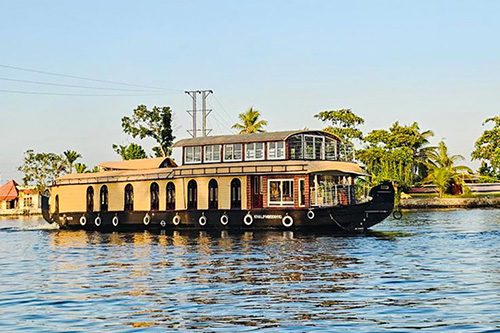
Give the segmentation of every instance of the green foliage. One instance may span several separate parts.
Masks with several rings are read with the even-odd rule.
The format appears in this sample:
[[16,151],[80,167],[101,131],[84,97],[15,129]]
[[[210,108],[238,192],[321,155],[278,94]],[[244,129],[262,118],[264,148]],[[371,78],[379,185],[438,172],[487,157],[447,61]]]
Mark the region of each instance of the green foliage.
[[466,166],[456,165],[456,162],[465,159],[460,155],[448,155],[448,149],[445,143],[441,141],[436,149],[428,155],[429,159],[427,163],[429,171],[428,176],[423,182],[432,183],[438,188],[439,197],[448,192],[452,185],[456,184],[464,186],[464,178],[467,173],[472,173],[472,170]]
[[314,117],[319,119],[324,122],[331,122],[331,125],[324,129],[324,130],[337,136],[345,142],[348,143],[352,143],[352,140],[355,139],[362,140],[363,136],[363,132],[356,127],[364,123],[364,119],[358,116],[351,111],[351,109],[340,109],[338,110],[322,111],[315,115]]
[[[494,123],[493,128],[489,130],[485,130],[475,143],[475,150],[471,154],[472,159],[485,161],[490,163],[491,169],[484,168],[479,170],[481,175],[499,177],[500,175],[500,116],[496,116],[485,120],[483,124],[484,125],[491,122]],[[486,172],[488,173],[481,173],[481,171]]]
[[31,148],[24,153],[23,164],[17,168],[18,170],[24,173],[23,182],[26,185],[34,185],[41,192],[45,191],[48,185],[63,173],[67,173],[68,163],[66,156],[53,153],[36,153]]
[[261,115],[259,111],[255,110],[251,106],[246,112],[239,114],[240,123],[233,124],[232,128],[239,130],[239,134],[248,134],[260,132],[265,132],[264,128],[269,123],[265,120],[259,120]]
[[138,137],[141,139],[148,137],[153,139],[157,142],[158,146],[154,147],[153,149],[157,157],[165,157],[170,156],[173,142],[175,138],[173,135],[172,124],[172,119],[173,115],[170,107],[158,107],[154,106],[150,112],[145,105],[139,105],[135,110],[134,108],[132,117],[128,117],[126,116],[122,118],[122,127],[124,132],[131,135],[134,138]]
[[428,138],[433,135],[432,131],[427,131],[421,132],[419,127],[416,122],[408,126],[402,126],[396,121],[388,130],[382,129],[371,131],[364,139],[367,144],[364,148],[356,151],[356,158],[366,166],[367,173],[371,175],[371,180],[373,184],[378,184],[384,181],[393,181],[398,185],[399,189],[405,191],[417,181],[425,177],[426,175],[428,155],[432,152],[434,148],[425,146],[428,144]]
[[83,173],[87,172],[87,166],[85,164],[81,163],[77,163],[73,166],[75,166],[76,173]]
[[69,168],[69,173],[71,173],[73,172],[73,168],[74,162],[78,159],[82,157],[82,155],[75,151],[71,150],[67,150],[63,152],[63,154],[66,160],[66,162]]
[[113,144],[112,147],[115,151],[115,152],[121,156],[123,160],[143,159],[148,157],[145,151],[140,145],[133,143],[132,143],[128,145],[119,145]]

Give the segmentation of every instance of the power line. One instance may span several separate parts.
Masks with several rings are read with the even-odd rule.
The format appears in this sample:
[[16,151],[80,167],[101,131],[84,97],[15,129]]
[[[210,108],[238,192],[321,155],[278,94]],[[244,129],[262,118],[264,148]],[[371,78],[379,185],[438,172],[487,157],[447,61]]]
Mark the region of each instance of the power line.
[[65,87],[76,88],[90,89],[99,90],[125,91],[152,92],[159,92],[159,90],[143,90],[135,89],[113,88],[98,87],[86,86],[79,85],[63,84],[53,83],[37,81],[23,80],[8,78],[0,77],[0,80],[16,82],[35,84],[53,86]]
[[214,98],[216,101],[220,106],[228,118],[231,118],[231,116],[227,111],[222,104],[215,95]]
[[141,85],[126,83],[114,81],[104,80],[78,76],[62,74],[51,72],[37,70],[19,67],[6,65],[1,65],[0,63],[0,67],[5,68],[23,71],[43,74],[57,76],[70,78],[90,81],[121,85],[137,87],[154,89],[163,90],[167,90],[182,91],[178,89],[173,89],[160,87]]
[[7,90],[1,90],[0,88],[0,92],[9,93],[23,94],[42,95],[65,96],[101,96],[105,97],[118,96],[126,97],[127,96],[160,96],[173,94],[177,94],[178,93],[170,92],[150,94],[82,94],[66,93],[62,93],[40,92],[27,91]]

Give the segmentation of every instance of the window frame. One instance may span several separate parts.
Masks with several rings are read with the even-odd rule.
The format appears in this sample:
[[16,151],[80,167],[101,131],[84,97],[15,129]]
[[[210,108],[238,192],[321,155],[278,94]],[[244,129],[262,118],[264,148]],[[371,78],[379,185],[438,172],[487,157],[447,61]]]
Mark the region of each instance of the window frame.
[[[245,160],[250,161],[254,161],[265,160],[266,156],[265,155],[265,142],[251,142],[253,143],[249,143],[245,144]],[[257,145],[262,145],[262,157],[260,158],[255,157],[257,152]],[[248,156],[249,148],[252,144],[254,148],[253,150],[254,152],[254,156],[253,158]]]
[[[277,178],[271,178],[273,179],[268,179],[267,188],[267,203],[269,207],[274,207],[293,206],[295,205],[294,196],[294,188],[295,182],[293,178],[287,178],[283,179]],[[280,191],[280,201],[271,201],[271,182],[278,182],[280,183],[279,187]],[[285,182],[291,182],[291,193],[292,201],[283,201],[283,183]]]
[[[270,160],[281,160],[285,159],[285,141],[269,141],[271,142],[267,142],[267,159]],[[275,153],[275,155],[273,158],[270,153],[273,149]],[[277,156],[277,152],[280,151],[281,151],[282,156],[281,157]],[[278,148],[278,144],[282,143],[282,148]],[[273,143],[275,146],[275,148],[274,149],[270,147]]]
[[[204,151],[203,160],[204,163],[214,163],[221,162],[221,157],[222,159],[221,152],[222,146],[221,144],[217,144],[215,145],[207,145],[203,146]],[[218,159],[208,159],[207,157],[211,155],[212,157],[216,154],[214,153],[218,153]],[[209,148],[212,152],[207,151]]]
[[[224,144],[223,147],[223,161],[226,162],[233,162],[242,161],[243,159],[243,153],[244,149],[243,147],[244,145],[240,143],[236,143],[234,144]],[[235,146],[240,146],[240,158],[238,159],[235,158]],[[232,148],[231,157],[230,159],[226,158],[226,150],[229,146]]]
[[[186,146],[188,147],[184,147],[184,163],[187,164],[197,164],[202,162],[202,146]],[[188,161],[188,150],[192,150],[192,160],[190,161]],[[197,150],[199,150],[199,159],[195,159],[197,154],[196,153]]]
[[[152,211],[156,211],[160,210],[160,188],[158,183],[154,182],[152,182],[150,186],[150,210]],[[154,193],[153,191],[155,191],[155,195]]]

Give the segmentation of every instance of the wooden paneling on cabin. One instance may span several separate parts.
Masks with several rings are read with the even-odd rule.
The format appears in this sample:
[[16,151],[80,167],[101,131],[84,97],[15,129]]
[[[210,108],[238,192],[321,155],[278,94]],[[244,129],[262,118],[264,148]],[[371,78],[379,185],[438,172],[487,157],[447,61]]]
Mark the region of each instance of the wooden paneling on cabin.
[[51,212],[54,213],[56,205],[55,201],[57,196],[59,199],[59,213],[72,212],[87,212],[87,190],[89,186],[93,187],[93,211],[97,213],[100,209],[100,191],[102,186],[106,185],[108,189],[108,211],[123,211],[125,202],[125,186],[130,183],[133,187],[134,205],[134,211],[150,211],[151,205],[150,185],[155,181],[159,186],[159,211],[165,211],[167,198],[166,187],[169,182],[175,183],[175,198],[176,210],[183,210],[187,208],[187,184],[192,178],[197,182],[198,196],[197,202],[199,210],[208,210],[208,184],[211,179],[217,180],[219,194],[218,201],[218,205],[219,209],[231,209],[231,181],[236,178],[240,180],[242,189],[241,193],[242,209],[246,209],[247,195],[245,190],[247,187],[247,177],[243,176],[221,176],[219,177],[207,177],[185,178],[170,179],[150,181],[138,181],[106,183],[74,185],[56,186],[52,188],[50,203],[51,207]]

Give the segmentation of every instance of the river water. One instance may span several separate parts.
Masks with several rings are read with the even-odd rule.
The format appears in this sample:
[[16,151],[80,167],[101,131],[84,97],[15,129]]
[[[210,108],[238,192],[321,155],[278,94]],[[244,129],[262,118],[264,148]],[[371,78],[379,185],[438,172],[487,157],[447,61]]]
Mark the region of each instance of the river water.
[[378,225],[368,235],[350,236],[315,235],[278,232],[232,234],[139,233],[109,234],[65,231],[55,229],[41,221],[32,219],[0,219],[0,331],[70,332],[75,331],[139,331],[145,328],[152,331],[197,330],[206,332],[215,331],[352,331],[369,332],[426,330],[471,332],[500,330],[500,210],[459,210],[408,213],[400,220],[389,219]]

